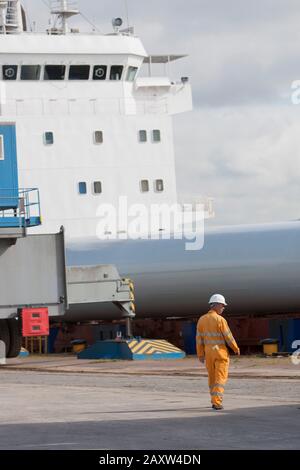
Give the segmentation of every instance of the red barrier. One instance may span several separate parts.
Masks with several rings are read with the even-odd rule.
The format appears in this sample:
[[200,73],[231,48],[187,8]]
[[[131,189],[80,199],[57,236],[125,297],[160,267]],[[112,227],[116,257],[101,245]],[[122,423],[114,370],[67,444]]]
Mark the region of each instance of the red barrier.
[[30,309],[22,309],[22,331],[23,337],[42,336],[49,336],[49,319],[48,308],[32,308]]

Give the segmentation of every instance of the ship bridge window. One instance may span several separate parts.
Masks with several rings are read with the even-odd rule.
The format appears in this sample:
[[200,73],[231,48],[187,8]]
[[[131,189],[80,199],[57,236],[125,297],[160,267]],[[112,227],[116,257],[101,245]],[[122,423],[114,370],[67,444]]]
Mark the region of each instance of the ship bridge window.
[[93,184],[93,191],[94,195],[101,194],[102,192],[102,183],[99,181],[95,181]]
[[40,78],[41,66],[39,65],[23,65],[21,68],[21,80],[39,80]]
[[152,136],[153,142],[160,142],[161,140],[161,134],[160,130],[153,130],[152,132]]
[[89,78],[90,70],[90,66],[88,65],[72,65],[70,66],[69,75],[69,80],[88,80]]
[[147,131],[145,130],[140,130],[139,133],[139,142],[145,143],[146,141],[147,143]]
[[79,194],[81,194],[82,195],[87,194],[87,186],[86,182],[79,182],[78,185]]
[[44,141],[45,145],[53,145],[54,143],[54,136],[53,132],[45,132],[44,137]]
[[107,66],[102,65],[98,65],[94,66],[93,76],[93,80],[105,80],[107,75]]
[[44,78],[44,80],[64,80],[66,67],[65,65],[45,65]]
[[162,179],[159,179],[155,181],[155,191],[158,192],[163,192],[164,190],[164,183]]
[[130,66],[128,69],[127,76],[126,80],[132,82],[134,81],[137,73],[138,69],[139,68]]
[[110,80],[117,80],[115,81],[121,80],[122,75],[124,66],[112,66],[110,72]]
[[103,142],[103,132],[101,131],[95,131],[94,134],[94,143],[97,144],[102,144]]
[[141,180],[140,184],[141,192],[149,192],[149,181],[147,180]]
[[3,75],[3,79],[6,80],[15,80],[17,79],[18,67],[17,65],[4,65],[2,68]]

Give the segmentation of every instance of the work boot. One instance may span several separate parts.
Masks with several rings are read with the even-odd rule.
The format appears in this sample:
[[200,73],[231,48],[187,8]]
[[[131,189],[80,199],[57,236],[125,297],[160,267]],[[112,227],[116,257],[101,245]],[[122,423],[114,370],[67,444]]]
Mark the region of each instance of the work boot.
[[222,410],[225,408],[221,405],[219,406],[216,405],[212,405],[212,408],[215,410]]

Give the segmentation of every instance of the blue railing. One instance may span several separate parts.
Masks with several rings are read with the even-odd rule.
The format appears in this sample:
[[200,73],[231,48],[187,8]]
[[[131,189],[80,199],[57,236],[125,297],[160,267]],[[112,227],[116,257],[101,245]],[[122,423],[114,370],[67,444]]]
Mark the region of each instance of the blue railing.
[[5,228],[14,227],[23,228],[27,228],[41,225],[41,220],[40,201],[39,190],[35,188],[23,189],[15,190],[17,189],[4,189],[0,188],[0,227]]

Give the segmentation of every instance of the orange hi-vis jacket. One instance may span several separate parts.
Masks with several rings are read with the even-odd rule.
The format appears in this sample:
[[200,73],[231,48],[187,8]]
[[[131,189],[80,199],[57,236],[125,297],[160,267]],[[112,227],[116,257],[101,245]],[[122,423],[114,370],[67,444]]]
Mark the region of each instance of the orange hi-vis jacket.
[[197,348],[197,356],[200,358],[204,358],[207,353],[215,346],[219,346],[219,349],[227,350],[227,344],[236,354],[239,350],[238,346],[229,328],[227,321],[221,316],[217,314],[214,310],[210,310],[207,314],[201,317],[200,318],[197,325],[197,340],[196,344]]

